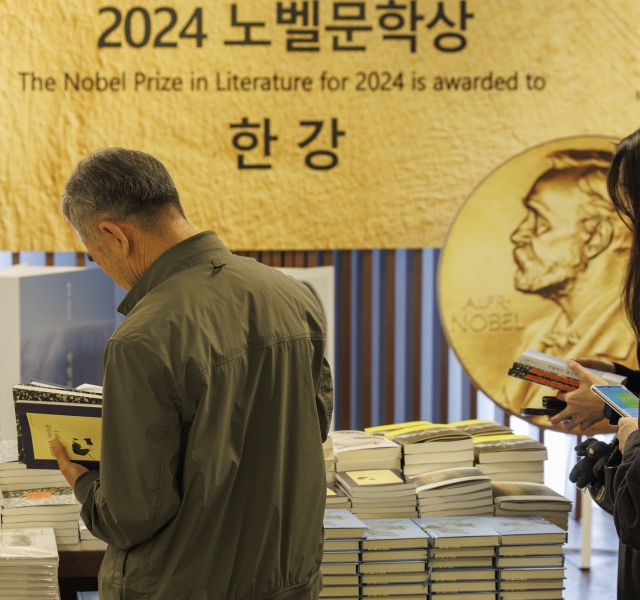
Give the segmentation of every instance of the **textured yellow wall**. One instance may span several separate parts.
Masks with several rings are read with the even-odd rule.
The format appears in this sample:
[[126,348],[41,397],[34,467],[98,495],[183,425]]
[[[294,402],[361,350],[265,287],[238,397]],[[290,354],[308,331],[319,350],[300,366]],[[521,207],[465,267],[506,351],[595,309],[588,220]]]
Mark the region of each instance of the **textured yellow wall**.
[[[459,52],[439,52],[433,45],[436,34],[460,31],[460,2],[445,1],[452,28],[441,22],[429,30],[438,2],[418,0],[417,51],[411,54],[408,41],[384,40],[376,1],[366,0],[366,24],[373,30],[356,33],[354,40],[367,46],[365,52],[333,52],[333,2],[320,1],[319,52],[286,52],[286,31],[290,26],[276,24],[276,1],[241,0],[238,19],[266,23],[254,32],[255,39],[271,39],[271,46],[232,46],[223,41],[242,37],[243,31],[230,25],[231,2],[90,0],[3,1],[0,6],[0,110],[2,121],[0,164],[0,248],[10,250],[60,250],[81,248],[59,215],[58,201],[73,165],[94,148],[118,145],[148,151],[163,160],[174,177],[191,220],[197,228],[214,228],[230,247],[237,249],[355,248],[440,246],[457,209],[478,183],[505,160],[528,147],[565,136],[598,134],[621,137],[640,124],[640,61],[640,38],[630,23],[640,23],[640,4],[634,1],[468,0],[466,9],[475,15],[466,22],[466,48]],[[260,122],[269,117],[274,136],[269,170],[238,170],[231,125],[244,117]],[[218,91],[215,76],[229,71],[246,77],[310,76],[312,91]],[[436,90],[437,77],[512,77],[517,73],[518,90]],[[306,152],[328,147],[331,118],[339,119],[339,164],[329,171],[313,171],[304,165]],[[125,42],[124,21],[131,6],[144,6],[150,14],[151,38],[145,48],[132,48]],[[65,73],[86,77],[127,75],[125,91],[76,91],[65,85]],[[403,74],[404,90],[355,91],[359,72]],[[135,73],[183,78],[183,91],[134,90]],[[198,4],[203,6],[203,29],[207,36],[199,49],[194,40],[177,37]],[[115,17],[97,12],[108,5],[120,9],[123,22],[107,39],[122,42],[121,48],[98,48],[98,39]],[[177,23],[164,40],[178,42],[175,48],[153,48],[154,37],[169,20],[168,13],[154,14],[161,5],[175,8]],[[317,140],[304,149],[298,146],[311,131],[298,123],[305,120],[324,120],[326,125]],[[321,90],[321,73],[346,79],[344,90]],[[190,90],[191,73],[208,78],[208,91]],[[39,90],[39,83],[21,72],[55,80],[52,91]],[[545,78],[544,91],[528,90],[527,75]],[[140,12],[131,19],[133,41],[142,39]],[[411,90],[413,75],[424,78],[425,90]],[[246,158],[253,163],[263,158],[253,151]]]

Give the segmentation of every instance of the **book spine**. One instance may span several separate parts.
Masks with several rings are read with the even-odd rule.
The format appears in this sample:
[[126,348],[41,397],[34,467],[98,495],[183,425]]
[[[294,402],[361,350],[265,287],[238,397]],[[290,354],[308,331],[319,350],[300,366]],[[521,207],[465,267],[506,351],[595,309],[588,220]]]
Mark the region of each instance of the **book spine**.
[[526,366],[540,369],[546,372],[565,377],[566,378],[574,380],[578,380],[580,378],[567,366],[562,366],[554,364],[539,358],[525,355],[523,355],[515,362]]
[[554,374],[543,371],[539,369],[532,369],[520,363],[514,363],[513,367],[509,370],[508,375],[517,378],[541,385],[543,385],[559,391],[569,392],[578,388],[578,381],[574,380],[567,381],[566,378],[562,378]]

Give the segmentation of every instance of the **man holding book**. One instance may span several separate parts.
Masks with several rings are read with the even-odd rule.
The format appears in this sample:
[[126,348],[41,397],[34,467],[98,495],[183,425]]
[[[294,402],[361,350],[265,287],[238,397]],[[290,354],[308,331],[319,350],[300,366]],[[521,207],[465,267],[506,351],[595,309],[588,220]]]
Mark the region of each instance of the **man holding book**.
[[110,544],[98,577],[101,600],[270,598],[281,600],[316,599],[323,586],[319,569],[322,557],[325,478],[322,444],[328,432],[332,409],[331,373],[324,357],[325,335],[321,309],[307,287],[254,260],[233,255],[212,231],[197,233],[187,221],[173,182],[163,165],[148,154],[117,148],[96,151],[77,165],[65,187],[61,208],[97,264],[129,293],[118,308],[126,317],[105,348],[100,472],[88,471],[69,460],[62,446],[53,444],[60,467],[82,505],[81,516],[92,534]]

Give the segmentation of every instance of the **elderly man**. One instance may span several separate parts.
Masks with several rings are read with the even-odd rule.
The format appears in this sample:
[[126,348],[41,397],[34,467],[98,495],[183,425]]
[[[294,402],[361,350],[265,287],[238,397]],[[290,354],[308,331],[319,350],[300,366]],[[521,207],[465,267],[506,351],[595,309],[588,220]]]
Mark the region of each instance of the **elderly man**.
[[[569,150],[550,155],[552,167],[538,178],[525,198],[526,217],[511,235],[517,268],[514,281],[515,288],[522,293],[542,297],[555,305],[556,309],[530,324],[524,332],[522,350],[533,349],[564,358],[590,356],[609,361],[624,362],[634,359],[635,341],[620,312],[621,282],[631,242],[631,234],[617,214],[606,190],[606,179],[611,160],[611,153],[594,150]],[[507,384],[507,394],[515,413],[544,393],[540,387],[511,378]]]
[[320,567],[323,543],[322,521],[326,495],[322,443],[327,434],[332,412],[332,378],[324,356],[325,334],[321,310],[307,287],[253,260],[232,255],[212,231],[197,233],[187,221],[172,179],[159,160],[140,152],[110,147],[93,153],[78,164],[66,184],[62,204],[63,213],[77,232],[94,261],[128,293],[118,309],[126,316],[105,349],[101,462],[99,474],[70,462],[59,442],[53,444],[62,471],[82,504],[81,515],[91,533],[110,544],[99,574],[100,600],[147,600],[317,599],[322,586]]

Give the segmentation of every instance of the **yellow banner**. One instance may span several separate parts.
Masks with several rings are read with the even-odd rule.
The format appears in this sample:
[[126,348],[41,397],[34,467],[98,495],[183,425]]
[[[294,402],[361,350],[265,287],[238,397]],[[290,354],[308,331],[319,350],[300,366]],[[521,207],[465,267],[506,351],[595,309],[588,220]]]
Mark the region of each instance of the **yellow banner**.
[[233,249],[288,249],[440,246],[456,211],[474,187],[497,166],[524,149],[565,136],[598,134],[621,138],[640,123],[640,76],[636,68],[640,39],[631,24],[640,22],[640,4],[631,0],[530,1],[520,0],[291,1],[109,0],[4,0],[0,6],[1,49],[0,110],[3,127],[0,158],[0,248],[10,250],[61,250],[82,248],[59,216],[58,201],[68,174],[78,160],[97,147],[122,146],[143,150],[159,157],[172,173],[192,223],[199,229],[214,228]]

